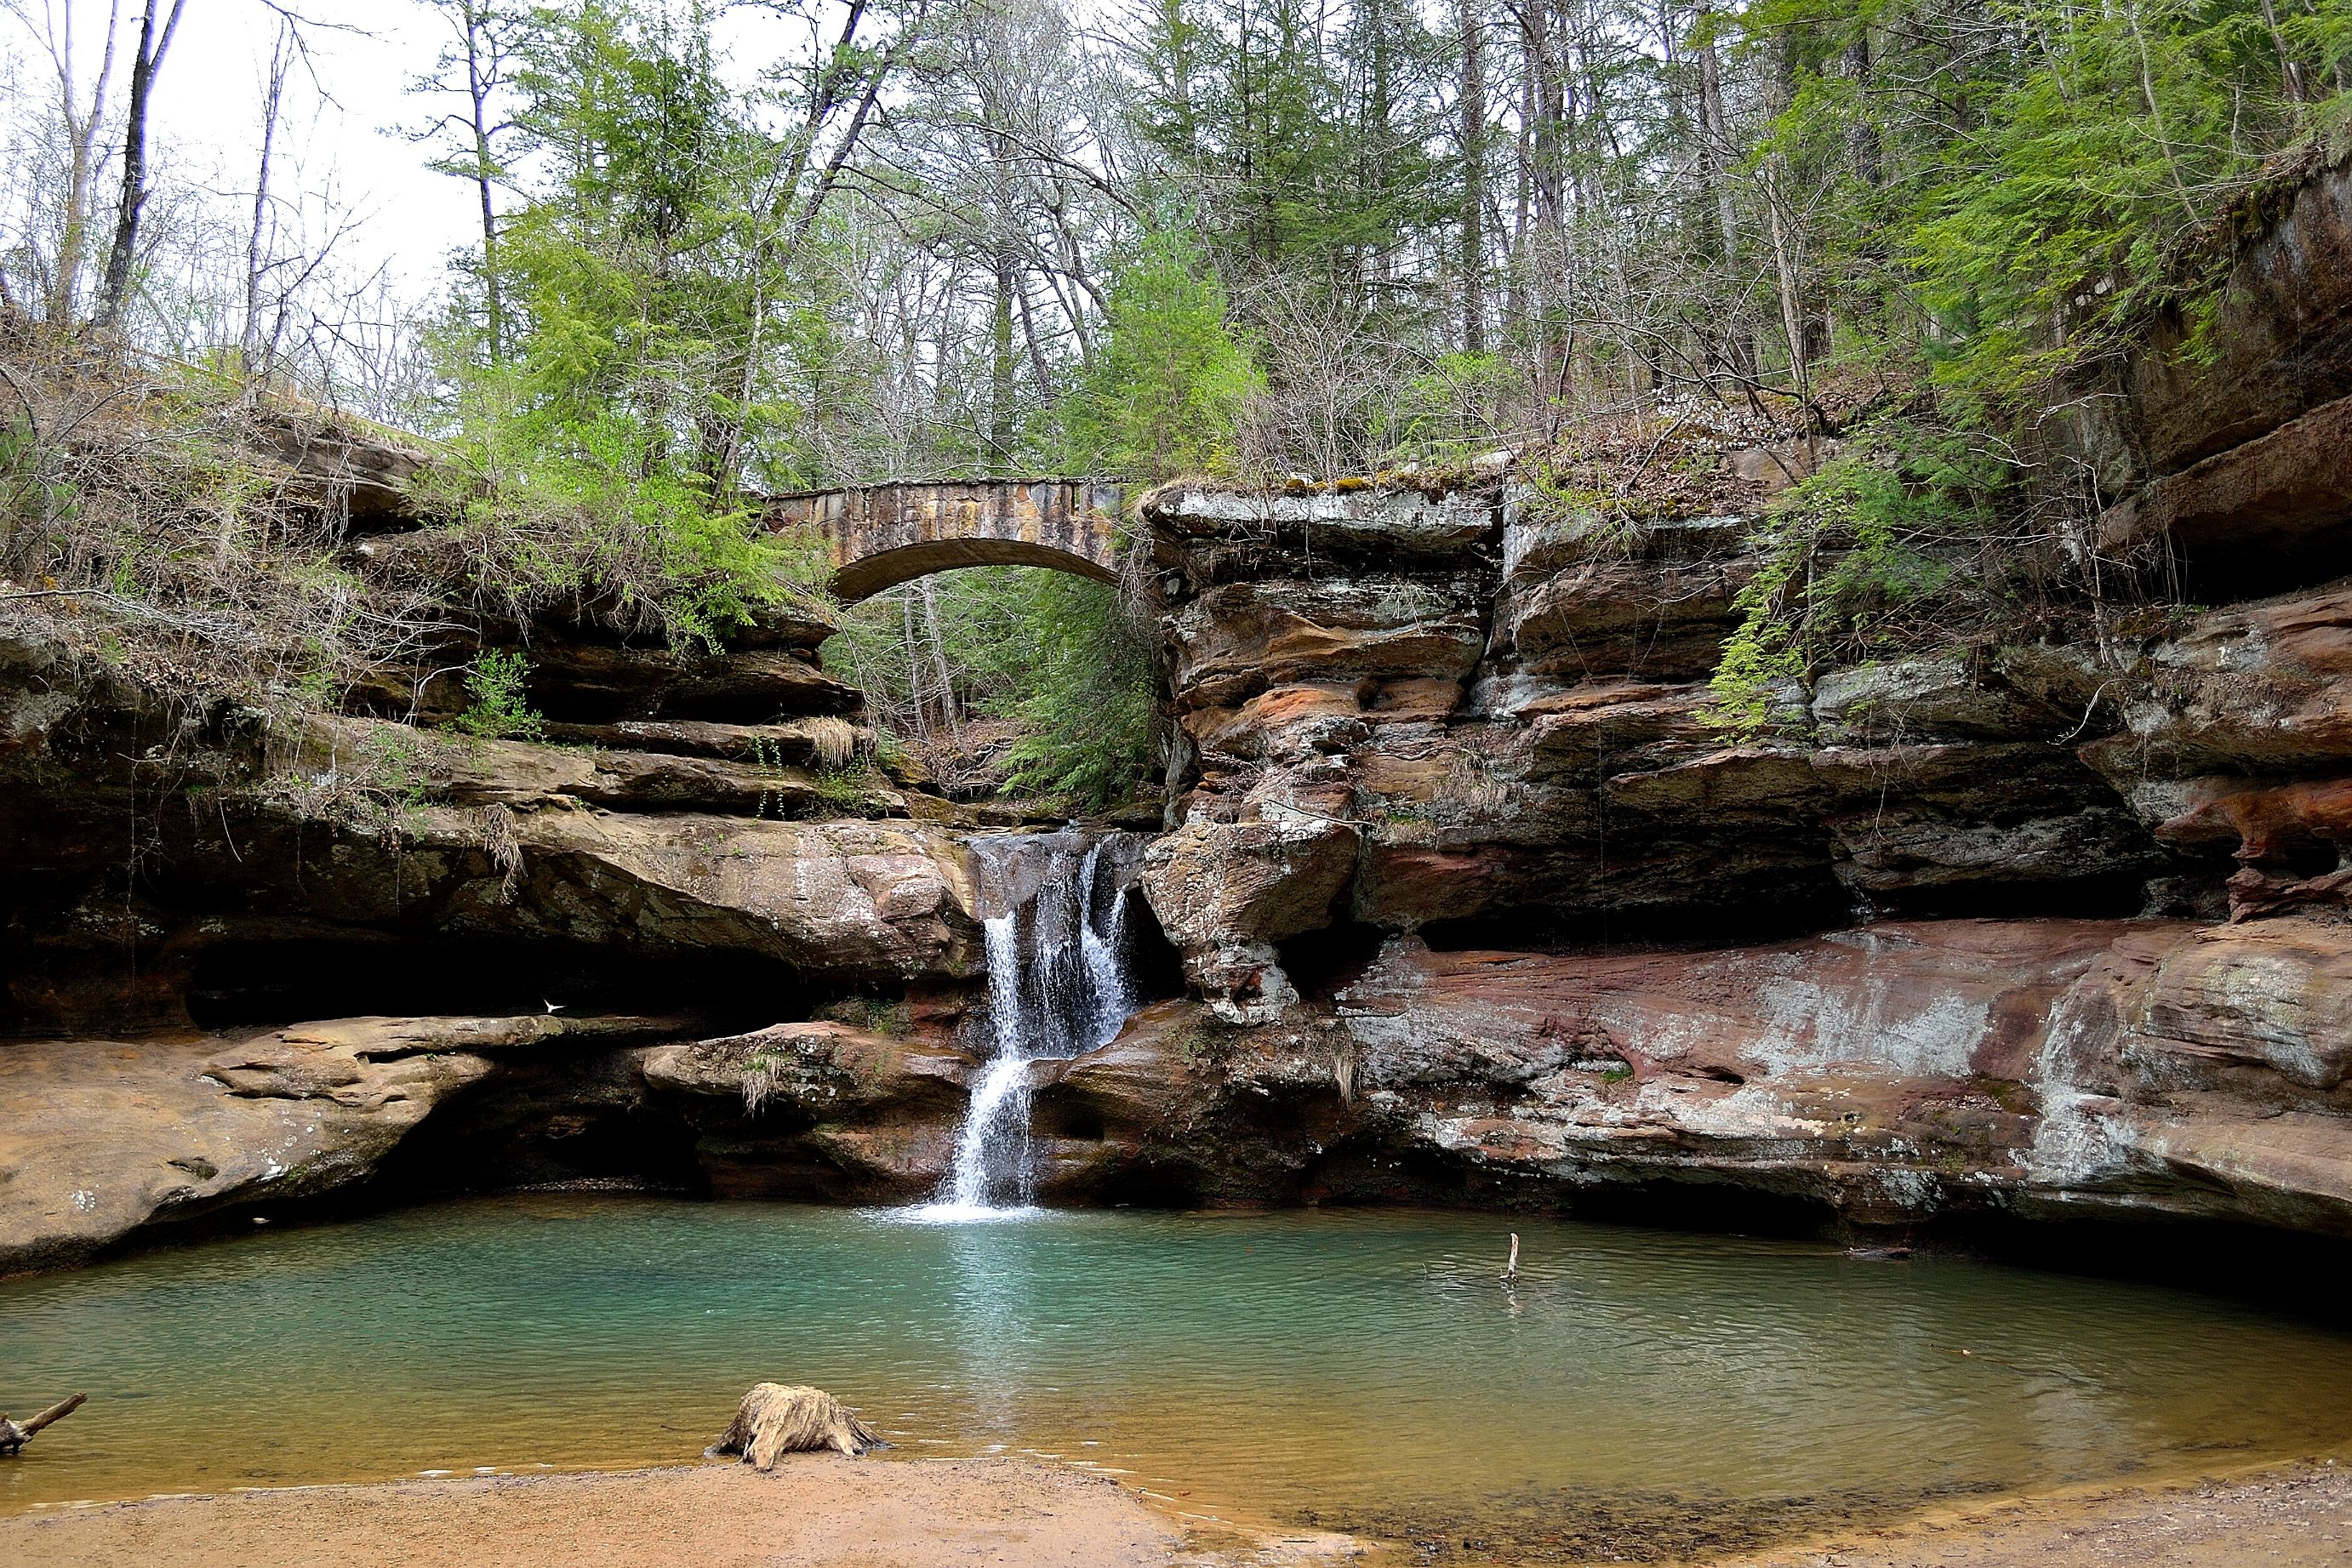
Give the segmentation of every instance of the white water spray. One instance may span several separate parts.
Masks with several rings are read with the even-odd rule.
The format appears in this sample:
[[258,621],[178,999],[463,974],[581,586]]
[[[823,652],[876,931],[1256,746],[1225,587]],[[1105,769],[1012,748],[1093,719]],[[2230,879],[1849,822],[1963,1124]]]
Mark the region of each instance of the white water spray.
[[[1114,1039],[1136,1004],[1129,948],[1128,914],[1135,841],[1121,833],[1087,843],[1068,833],[974,840],[986,901],[999,911],[982,919],[992,1051],[973,1089],[949,1177],[938,1197],[912,1213],[929,1221],[982,1220],[1021,1216],[1034,1208],[1035,1174],[1030,1116],[1034,1063],[1078,1056]],[[1110,884],[1107,901],[1097,896],[1102,882]]]

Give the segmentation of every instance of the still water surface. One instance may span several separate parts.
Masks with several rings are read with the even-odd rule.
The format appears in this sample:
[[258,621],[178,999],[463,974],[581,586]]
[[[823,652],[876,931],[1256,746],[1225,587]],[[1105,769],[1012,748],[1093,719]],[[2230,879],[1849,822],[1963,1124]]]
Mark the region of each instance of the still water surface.
[[[60,1500],[457,1470],[648,1464],[694,1458],[753,1381],[810,1382],[842,1395],[908,1456],[1024,1450],[1099,1468],[1202,1513],[1413,1533],[1598,1497],[1732,1515],[1759,1498],[1909,1499],[2336,1450],[2352,1433],[2352,1339],[2186,1292],[1946,1260],[1866,1264],[1805,1244],[1420,1212],[1190,1216],[1075,1211],[993,1225],[924,1225],[877,1211],[562,1197],[468,1202],[142,1255],[82,1271],[0,1284],[0,1407],[19,1414],[79,1388],[90,1404],[0,1470],[0,1512]],[[1528,1243],[1516,1289],[1496,1280],[1515,1223]]]

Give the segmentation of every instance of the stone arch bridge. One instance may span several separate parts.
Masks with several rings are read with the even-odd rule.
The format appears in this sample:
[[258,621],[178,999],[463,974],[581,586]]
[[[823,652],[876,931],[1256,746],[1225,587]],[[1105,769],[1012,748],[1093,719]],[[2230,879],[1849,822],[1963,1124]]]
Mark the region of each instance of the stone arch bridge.
[[809,528],[824,539],[834,567],[833,590],[844,602],[854,602],[931,572],[992,564],[1041,567],[1115,582],[1121,486],[1090,479],[1043,478],[887,484],[775,497],[765,507],[765,526],[778,531]]

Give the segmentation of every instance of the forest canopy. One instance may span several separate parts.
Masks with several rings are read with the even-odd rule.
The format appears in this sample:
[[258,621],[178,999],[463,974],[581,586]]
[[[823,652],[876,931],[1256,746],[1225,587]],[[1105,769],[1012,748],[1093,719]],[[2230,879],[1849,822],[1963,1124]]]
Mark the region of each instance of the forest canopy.
[[[2352,5],[2335,0],[1130,0],[1077,12],[1052,0],[833,0],[761,6],[798,44],[746,57],[726,6],[692,0],[406,0],[438,17],[446,47],[414,86],[415,141],[480,224],[434,310],[390,298],[314,193],[274,189],[268,135],[248,191],[200,189],[144,140],[147,94],[171,91],[171,28],[219,26],[204,9],[5,0],[10,57],[5,307],[32,329],[110,332],[155,360],[290,387],[443,442],[445,502],[473,526],[519,612],[590,586],[624,594],[675,639],[719,644],[764,605],[813,591],[813,566],[755,528],[762,495],[879,479],[1087,473],[1143,487],[1184,474],[1296,481],[1570,446],[1612,422],[1841,437],[1846,455],[1772,522],[1775,561],[1718,684],[1733,723],[1767,714],[1765,692],[1827,637],[1867,639],[1952,579],[1926,557],[1956,538],[1997,552],[2073,486],[2032,432],[2162,302],[2200,319],[2220,279],[2212,232],[2232,202],[2297,159],[2336,156],[2352,103]],[[914,583],[853,611],[838,644],[883,718],[961,784],[1101,806],[1154,769],[1153,672],[1129,592],[1004,570]],[[289,13],[256,122],[276,128],[310,26]],[[1865,548],[1833,583],[1794,569],[1828,529]]]

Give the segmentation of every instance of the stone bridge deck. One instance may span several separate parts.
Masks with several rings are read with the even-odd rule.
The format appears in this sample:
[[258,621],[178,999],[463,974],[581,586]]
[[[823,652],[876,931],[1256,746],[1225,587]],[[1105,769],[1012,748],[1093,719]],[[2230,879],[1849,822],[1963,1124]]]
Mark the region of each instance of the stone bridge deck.
[[776,497],[766,505],[765,522],[772,529],[813,528],[824,538],[835,569],[834,591],[843,601],[855,601],[929,573],[975,565],[1019,565],[1058,570],[1108,582],[1116,580],[1121,486],[1087,479],[1042,478],[889,484]]

